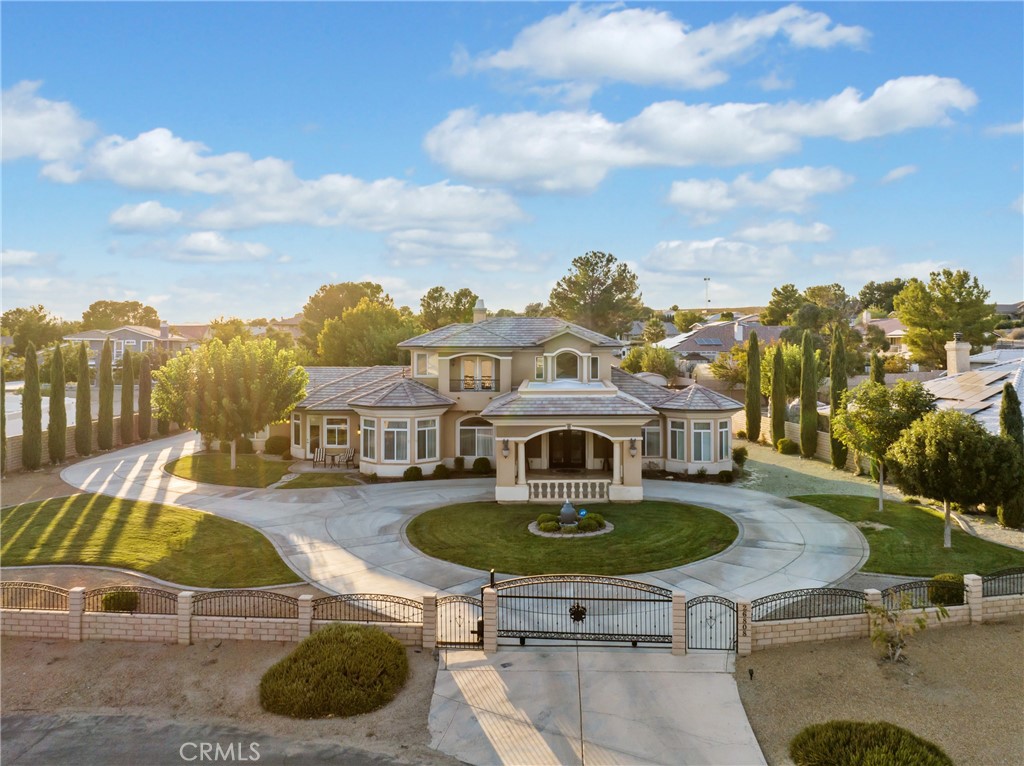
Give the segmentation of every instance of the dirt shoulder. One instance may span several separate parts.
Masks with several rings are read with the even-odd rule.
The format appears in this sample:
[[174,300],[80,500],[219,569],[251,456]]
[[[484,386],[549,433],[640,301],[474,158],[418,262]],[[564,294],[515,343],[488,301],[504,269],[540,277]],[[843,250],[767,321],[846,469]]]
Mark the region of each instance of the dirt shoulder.
[[58,466],[48,465],[36,471],[27,471],[13,472],[4,476],[0,482],[0,505],[5,506],[78,494],[81,490],[61,480],[60,473],[69,463]]
[[298,721],[264,712],[258,702],[259,679],[267,669],[294,649],[294,644],[266,642],[206,641],[188,646],[100,641],[76,642],[5,638],[0,646],[0,679],[2,683],[2,707],[5,714],[18,712],[49,713],[81,712],[172,718],[179,722],[230,724],[276,736],[342,744],[423,764],[456,764],[454,760],[429,748],[428,716],[437,665],[430,653],[409,649],[410,675],[404,688],[392,703],[379,711],[351,718]]
[[[788,743],[806,726],[831,720],[889,721],[939,745],[958,764],[1024,764],[1024,714],[1019,701],[1024,682],[1024,617],[1012,621],[970,626],[929,629],[910,638],[907,662],[895,665],[881,660],[867,639],[801,644],[766,650],[736,660],[736,678],[744,708],[769,764],[789,764]],[[753,681],[747,670],[754,669]]]

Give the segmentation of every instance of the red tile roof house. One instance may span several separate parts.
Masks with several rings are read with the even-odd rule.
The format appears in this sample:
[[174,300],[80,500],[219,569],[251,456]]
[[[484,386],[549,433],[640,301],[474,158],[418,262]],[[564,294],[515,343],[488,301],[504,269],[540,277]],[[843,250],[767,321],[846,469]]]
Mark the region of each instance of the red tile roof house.
[[330,454],[355,449],[361,474],[397,477],[416,465],[428,476],[439,463],[451,467],[461,457],[468,469],[481,456],[497,470],[495,499],[506,502],[639,501],[643,496],[641,473],[646,466],[691,473],[704,468],[711,476],[732,468],[731,416],[743,408],[738,401],[696,385],[679,392],[652,384],[615,367],[620,341],[554,317],[486,319],[481,301],[472,323],[449,325],[398,344],[411,352],[411,366],[343,367],[310,367],[307,394],[291,416],[290,432],[292,456],[310,459],[319,445]]

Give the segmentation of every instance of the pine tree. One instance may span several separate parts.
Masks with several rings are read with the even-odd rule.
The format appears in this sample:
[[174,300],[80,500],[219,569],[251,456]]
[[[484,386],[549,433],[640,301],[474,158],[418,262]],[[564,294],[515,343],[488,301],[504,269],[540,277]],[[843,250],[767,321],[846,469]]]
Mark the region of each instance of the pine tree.
[[848,447],[840,440],[836,438],[832,425],[836,412],[842,408],[842,395],[847,389],[846,359],[845,346],[839,333],[834,333],[830,361],[830,455],[833,468],[841,469],[845,467],[848,455]]
[[88,456],[92,450],[92,424],[90,371],[88,363],[88,348],[84,341],[79,345],[77,364],[76,413],[75,445],[76,453],[80,456]]
[[25,351],[25,377],[22,399],[23,438],[22,445],[22,467],[27,470],[37,470],[41,463],[41,402],[38,363],[34,342],[29,341]]
[[782,344],[775,345],[773,364],[773,369],[770,402],[772,445],[777,446],[779,441],[785,437],[786,389],[785,375],[786,375],[784,355]]
[[66,441],[67,419],[65,404],[66,385],[62,350],[58,342],[53,353],[50,366],[50,386],[48,432],[48,453],[50,464],[57,465],[61,463],[66,459]]
[[129,351],[125,350],[122,361],[121,403],[120,416],[120,428],[121,444],[126,445],[135,441],[134,432],[134,377],[133,360]]
[[751,332],[748,343],[747,356],[747,375],[745,391],[745,406],[747,438],[752,442],[757,442],[760,436],[761,420],[760,367],[760,351],[756,332]]
[[98,432],[97,434],[98,446],[100,450],[110,450],[113,446],[113,388],[112,365],[112,351],[109,337],[104,343],[101,353],[98,376],[99,390]]
[[872,352],[870,359],[870,381],[885,385],[885,373],[883,361],[877,352]]
[[152,381],[150,371],[150,361],[148,356],[144,355],[141,358],[138,387],[138,406],[139,410],[138,429],[139,440],[148,440],[151,434],[152,416],[152,403],[151,399],[152,387]]
[[817,446],[817,424],[816,367],[817,363],[810,331],[805,329],[802,340],[801,388],[800,399],[800,447],[801,455],[805,458],[812,458],[815,454]]
[[[1022,413],[1020,400],[1012,383],[1008,381],[1004,384],[1000,414],[1000,430],[1002,436],[1011,439],[1024,453],[1024,417]],[[998,509],[998,519],[1003,526],[1016,529],[1020,529],[1024,524],[1024,486],[1020,486],[1013,497],[1001,504]]]

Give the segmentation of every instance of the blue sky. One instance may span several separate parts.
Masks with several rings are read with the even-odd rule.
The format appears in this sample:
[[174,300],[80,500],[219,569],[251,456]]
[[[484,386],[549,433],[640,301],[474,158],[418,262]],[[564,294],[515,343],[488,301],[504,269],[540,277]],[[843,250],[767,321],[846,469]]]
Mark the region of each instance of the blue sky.
[[551,3],[57,4],[4,2],[2,13],[3,159],[3,308],[38,303],[73,320],[95,299],[144,300],[172,322],[292,315],[325,282],[369,279],[382,283],[398,303],[414,306],[431,285],[472,288],[494,309],[542,301],[576,256],[593,249],[611,252],[635,268],[648,306],[701,306],[709,276],[711,306],[764,305],[774,285],[842,282],[853,294],[867,281],[926,275],[938,267],[969,268],[1001,303],[1024,298],[1024,6],[1020,3],[633,4],[573,5]]

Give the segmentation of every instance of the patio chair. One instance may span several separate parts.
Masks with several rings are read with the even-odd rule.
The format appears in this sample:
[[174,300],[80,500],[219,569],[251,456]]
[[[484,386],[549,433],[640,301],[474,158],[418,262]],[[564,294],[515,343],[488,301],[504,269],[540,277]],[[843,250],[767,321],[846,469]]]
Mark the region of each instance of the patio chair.
[[354,453],[353,449],[343,449],[337,456],[337,463],[339,467],[354,467]]
[[313,463],[314,467],[319,463],[326,467],[326,452],[325,448],[321,447],[314,451]]

